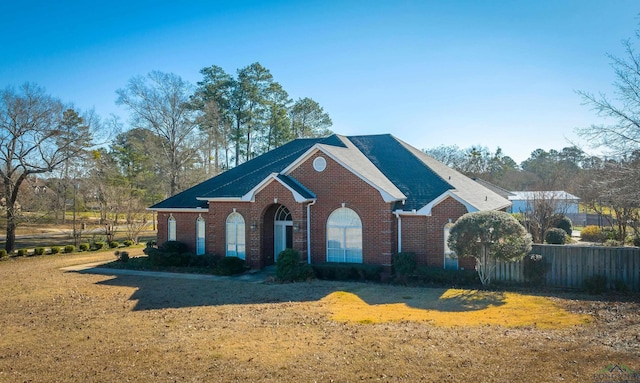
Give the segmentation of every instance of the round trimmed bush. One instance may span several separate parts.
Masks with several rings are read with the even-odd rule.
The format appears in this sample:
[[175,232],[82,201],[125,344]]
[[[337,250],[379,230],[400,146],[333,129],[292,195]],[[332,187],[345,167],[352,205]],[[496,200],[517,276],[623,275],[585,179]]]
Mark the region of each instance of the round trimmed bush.
[[102,241],[96,241],[95,243],[94,241],[94,246],[95,250],[100,250],[105,248],[106,247],[106,243]]
[[56,254],[60,253],[61,249],[61,247],[57,246],[52,246],[51,249],[51,254]]
[[583,241],[594,242],[603,242],[604,238],[603,237],[602,230],[599,226],[592,225],[584,227],[581,231],[580,236]]
[[71,253],[75,251],[75,246],[73,245],[66,245],[63,250],[65,254],[66,253]]
[[38,255],[39,256],[44,254],[45,252],[45,248],[43,247],[36,247],[34,250],[34,255]]
[[555,219],[555,227],[564,230],[568,236],[572,236],[572,227],[573,227],[571,219],[564,215],[558,215]]
[[8,255],[6,250],[4,249],[0,249],[0,258],[8,257],[6,256]]
[[112,241],[108,243],[109,247],[112,248],[118,248],[120,246],[119,242],[115,241]]
[[313,270],[308,264],[302,263],[298,251],[288,248],[279,253],[276,263],[276,276],[280,281],[289,282],[305,280],[309,279],[313,277]]
[[82,251],[88,251],[90,248],[90,244],[88,243],[83,243],[79,244],[79,250]]
[[411,252],[402,252],[393,255],[392,264],[393,262],[393,268],[396,276],[402,278],[406,278],[416,270],[417,266],[417,262],[415,253]]
[[27,256],[28,254],[28,250],[26,249],[18,249],[17,252],[17,256]]
[[133,245],[134,243],[134,241],[130,240],[126,240],[122,242],[125,247],[129,247]]
[[565,244],[566,242],[566,237],[567,235],[565,230],[558,228],[550,228],[552,229],[548,229],[545,233],[545,242],[549,244]]

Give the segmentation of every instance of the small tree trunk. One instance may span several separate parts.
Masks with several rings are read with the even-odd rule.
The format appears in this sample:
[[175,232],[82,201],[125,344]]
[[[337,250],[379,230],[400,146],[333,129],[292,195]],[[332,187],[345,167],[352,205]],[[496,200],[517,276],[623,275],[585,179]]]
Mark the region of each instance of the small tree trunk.
[[6,236],[5,245],[5,249],[8,253],[14,250],[15,246],[15,239],[17,223],[16,223],[15,219],[13,203],[10,204],[13,206],[9,206],[9,201],[7,201],[7,211],[6,215],[7,221]]

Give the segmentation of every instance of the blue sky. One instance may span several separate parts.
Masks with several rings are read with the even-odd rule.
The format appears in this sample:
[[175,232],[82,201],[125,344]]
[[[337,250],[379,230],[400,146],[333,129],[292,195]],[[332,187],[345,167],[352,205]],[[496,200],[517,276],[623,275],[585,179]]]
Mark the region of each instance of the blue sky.
[[558,149],[580,141],[573,129],[600,122],[574,91],[579,90],[612,94],[613,72],[605,53],[622,55],[621,40],[633,37],[639,21],[640,2],[623,0],[475,1],[197,1],[38,1],[2,2],[0,11],[4,16],[0,28],[0,87],[17,86],[29,81],[45,87],[48,92],[83,109],[93,108],[104,118],[113,113],[127,119],[128,111],[115,105],[116,90],[125,86],[129,78],[156,70],[175,73],[194,84],[201,79],[199,69],[218,64],[229,73],[257,61],[270,70],[292,98],[311,97],[320,103],[333,119],[335,132],[347,135],[390,133],[421,149],[443,145],[500,147],[519,163],[535,149]]

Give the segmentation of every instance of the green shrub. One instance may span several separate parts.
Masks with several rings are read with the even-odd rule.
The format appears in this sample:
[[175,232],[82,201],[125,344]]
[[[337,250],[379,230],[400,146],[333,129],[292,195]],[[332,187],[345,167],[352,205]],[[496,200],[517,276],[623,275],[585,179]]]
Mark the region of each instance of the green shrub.
[[114,254],[119,262],[125,263],[129,261],[129,253],[126,251],[115,251]]
[[169,252],[154,248],[148,248],[149,252],[144,251],[148,256],[150,261],[154,266],[167,267],[184,267],[188,266],[191,260],[191,254],[185,253]]
[[101,241],[97,241],[95,242],[94,243],[94,249],[96,250],[100,250],[106,248],[107,244],[105,242]]
[[604,243],[603,245],[609,247],[623,247],[624,245],[625,244],[621,241],[614,239],[607,239]]
[[125,247],[129,247],[133,245],[134,243],[134,241],[130,240],[126,240],[122,242]]
[[312,268],[306,263],[301,263],[300,255],[297,251],[289,248],[287,248],[278,255],[276,263],[276,276],[278,280],[285,282],[290,282],[306,280],[312,278],[314,275]]
[[602,230],[602,240],[600,241],[614,240],[618,240],[619,238],[618,234],[618,230],[613,227],[603,227]]
[[632,242],[633,246],[640,247],[640,236],[635,236],[632,238]]
[[218,263],[221,258],[218,254],[204,254],[202,255],[195,255],[191,257],[189,265],[191,267],[214,269],[216,268]]
[[36,247],[34,250],[34,255],[39,255],[37,256],[44,255],[45,251],[45,248],[43,247]]
[[119,242],[115,241],[112,241],[108,243],[109,247],[113,249],[114,248],[118,248],[120,246]]
[[8,255],[6,250],[4,249],[0,249],[0,258],[8,257],[6,256]]
[[423,266],[417,268],[414,276],[412,279],[421,284],[430,284],[450,286],[474,286],[480,284],[479,274],[474,270],[449,270],[439,267]]
[[566,242],[566,238],[567,234],[566,234],[565,230],[558,228],[550,228],[552,229],[548,229],[545,233],[545,242],[549,244],[565,244]]
[[606,276],[598,275],[593,275],[593,276],[585,278],[583,282],[583,288],[590,294],[599,294],[604,293],[607,289],[607,280]]
[[63,250],[65,254],[66,253],[71,253],[75,251],[75,246],[73,245],[65,245]]
[[222,257],[217,264],[215,272],[218,275],[234,275],[239,274],[245,271],[245,261],[237,257]]
[[599,226],[591,225],[583,228],[580,233],[580,236],[583,241],[594,242],[603,242],[604,240],[602,230]]
[[181,253],[185,253],[188,251],[188,247],[185,243],[178,241],[167,241],[162,244],[159,248],[161,251],[170,252]]
[[570,236],[572,235],[572,227],[573,227],[571,219],[566,216],[562,214],[561,214],[554,216],[554,226],[557,228],[564,230],[567,235]]
[[417,266],[417,262],[415,253],[409,252],[402,252],[393,255],[393,259],[392,260],[394,273],[396,279],[401,281],[406,282],[409,276],[415,272]]
[[523,274],[527,282],[533,285],[538,286],[542,285],[545,281],[545,276],[551,266],[545,262],[542,255],[536,254],[529,254],[523,258]]
[[83,243],[79,244],[79,250],[82,251],[88,251],[90,248],[90,244],[88,243]]
[[157,241],[155,240],[151,240],[147,242],[145,243],[147,244],[145,244],[147,248],[152,247],[156,247],[157,245]]
[[316,278],[326,280],[355,281],[380,281],[380,275],[383,271],[383,267],[379,265],[360,264],[350,263],[336,263],[330,262],[328,263],[312,264],[311,266],[316,277]]
[[52,246],[50,250],[51,254],[56,254],[60,253],[61,249],[61,247],[57,246]]
[[28,250],[26,249],[19,249],[16,252],[18,257],[19,256],[27,256],[28,254]]

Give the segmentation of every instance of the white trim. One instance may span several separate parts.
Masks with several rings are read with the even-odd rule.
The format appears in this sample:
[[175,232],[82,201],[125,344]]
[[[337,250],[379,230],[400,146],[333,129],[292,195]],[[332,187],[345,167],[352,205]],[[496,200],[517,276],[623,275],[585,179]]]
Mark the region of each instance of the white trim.
[[289,174],[314,154],[319,151],[330,158],[368,184],[378,191],[385,202],[392,202],[406,200],[407,198],[403,193],[401,199],[393,196],[352,168],[340,160],[331,153],[323,148],[320,144],[315,144],[303,154],[291,163],[291,164],[281,171],[281,174],[285,175]]
[[204,201],[229,202],[243,202],[242,198],[240,197],[196,197],[197,200]]
[[278,182],[287,189],[291,192],[296,202],[300,203],[307,202],[315,200],[315,198],[307,198],[303,196],[295,190],[278,178],[278,173],[272,173],[268,176],[247,193],[241,197],[242,201],[248,201],[255,202],[255,197],[257,193],[258,193],[267,186],[274,180]]
[[432,209],[447,198],[450,197],[454,199],[463,205],[464,205],[468,212],[475,212],[479,210],[477,208],[461,198],[450,190],[448,190],[417,211],[417,214],[420,215],[431,216],[432,212]]
[[202,212],[206,213],[210,210],[207,208],[147,208],[145,209],[149,211],[164,212],[174,212],[178,213],[182,212],[189,213],[193,212],[204,213]]

